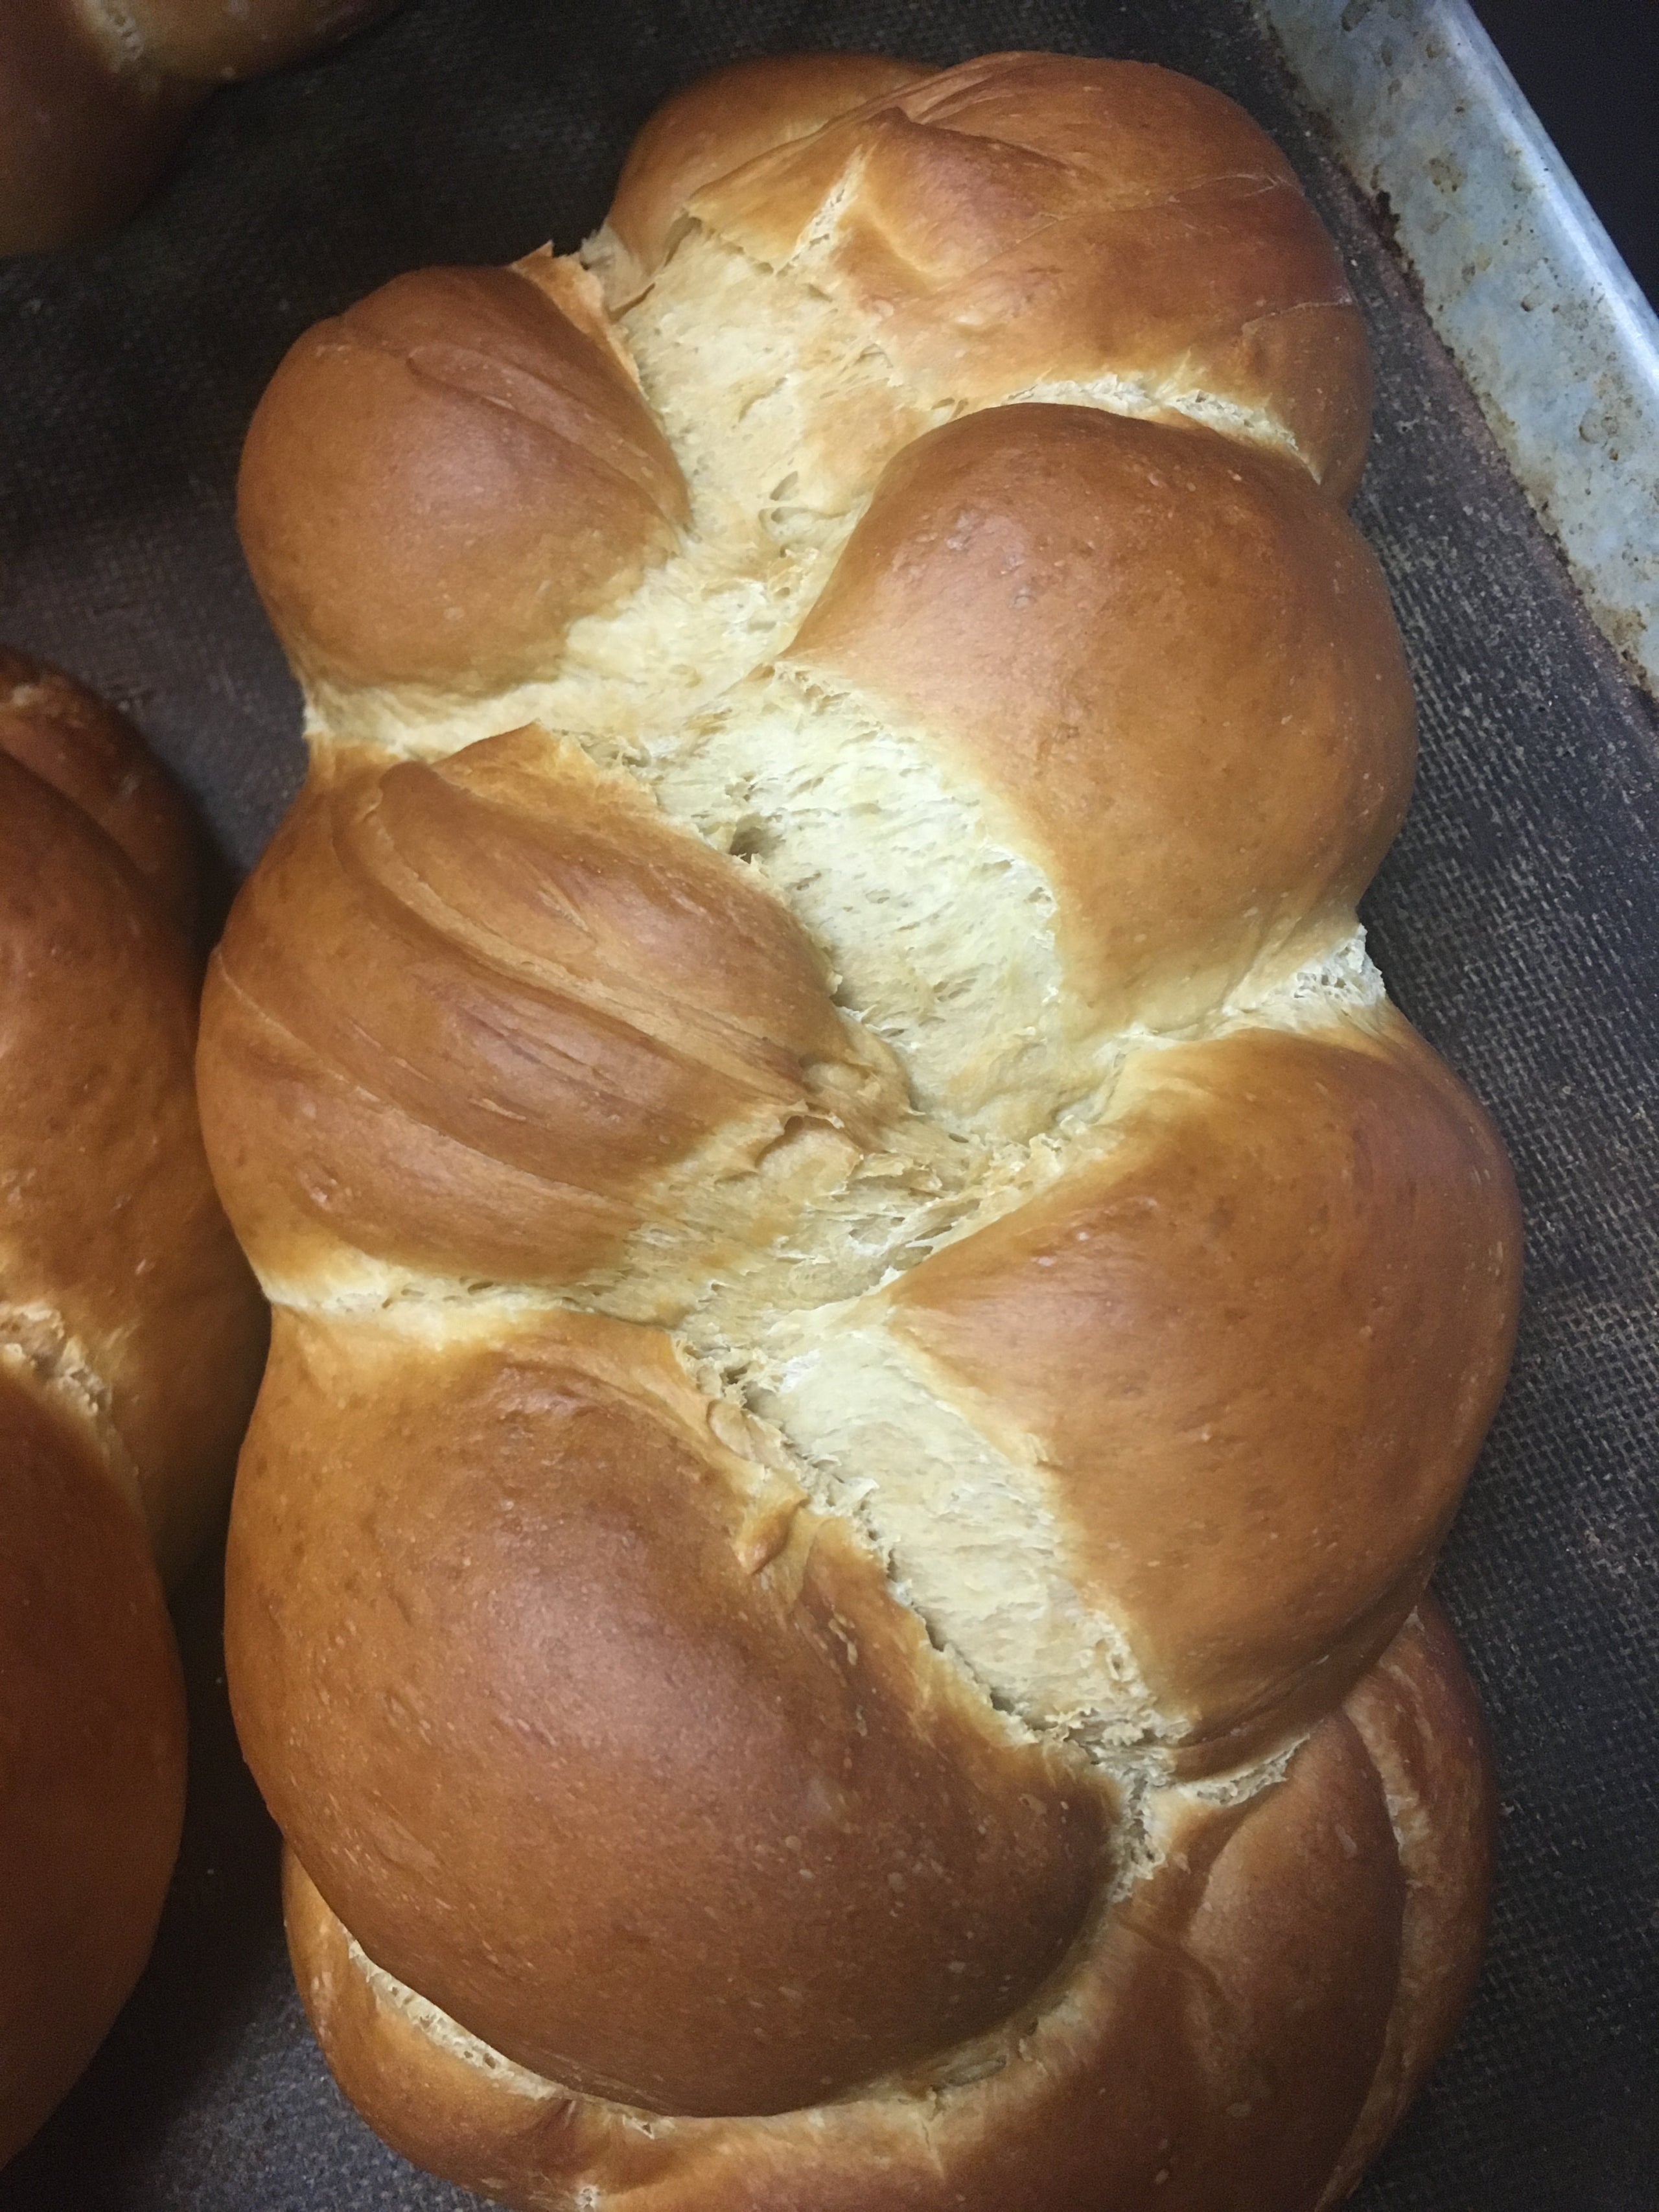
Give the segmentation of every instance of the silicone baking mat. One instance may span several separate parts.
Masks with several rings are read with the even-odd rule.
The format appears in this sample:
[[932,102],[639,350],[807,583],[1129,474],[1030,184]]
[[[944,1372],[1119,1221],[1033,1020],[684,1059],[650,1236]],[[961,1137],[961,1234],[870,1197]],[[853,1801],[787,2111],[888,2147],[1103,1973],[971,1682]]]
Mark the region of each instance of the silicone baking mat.
[[[1041,46],[1164,61],[1238,98],[1287,148],[1343,246],[1370,318],[1378,373],[1376,444],[1357,514],[1386,567],[1419,681],[1424,754],[1414,811],[1367,905],[1374,946],[1397,1000],[1492,1108],[1514,1158],[1529,1220],[1528,1298],[1515,1376],[1438,1578],[1486,1698],[1502,1778],[1502,1855],[1489,1963],[1465,2032],[1356,2203],[1375,2212],[1651,2212],[1659,2203],[1659,732],[1594,631],[1364,209],[1328,157],[1243,0],[613,0],[603,9],[535,0],[422,0],[315,67],[222,96],[170,185],[123,234],[75,253],[0,266],[0,638],[60,662],[126,705],[198,799],[236,866],[255,858],[301,774],[296,698],[243,573],[231,523],[237,447],[257,394],[296,332],[410,264],[511,258],[550,236],[567,249],[599,219],[629,133],[674,84],[735,55],[833,45],[945,63],[999,46]],[[183,1602],[195,1703],[194,1791],[183,1861],[152,1969],[84,2082],[0,2182],[3,2212],[422,2212],[472,2201],[402,2165],[343,2106],[307,2035],[286,1968],[276,1902],[274,1838],[234,1751],[218,1675],[211,1565]]]

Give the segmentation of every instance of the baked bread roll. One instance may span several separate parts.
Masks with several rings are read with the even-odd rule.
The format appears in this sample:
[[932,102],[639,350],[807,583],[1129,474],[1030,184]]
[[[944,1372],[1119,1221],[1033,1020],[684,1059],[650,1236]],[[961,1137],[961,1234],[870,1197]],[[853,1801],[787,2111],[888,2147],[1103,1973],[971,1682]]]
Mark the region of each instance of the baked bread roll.
[[1010,54],[939,73],[811,58],[730,70],[671,101],[632,153],[608,224],[578,258],[404,276],[295,346],[249,431],[240,501],[249,562],[309,698],[311,778],[235,909],[209,981],[201,1068],[208,1146],[228,1210],[276,1306],[272,1356],[237,1481],[228,1574],[228,1666],[242,1743],[289,1845],[288,1924],[302,1995],[346,2093],[409,2155],[511,2205],[673,2212],[1091,2212],[1326,2204],[1347,2191],[1449,2033],[1475,1969],[1491,1801],[1472,1694],[1424,1586],[1503,1382],[1514,1325],[1520,1236],[1508,1168],[1482,1111],[1385,1000],[1353,908],[1405,811],[1415,750],[1410,683],[1377,566],[1345,515],[1368,421],[1364,339],[1340,266],[1281,155],[1222,96],[1152,67]]
[[6,0],[4,30],[0,32],[0,255],[66,246],[121,222],[140,204],[170,166],[190,122],[217,85],[298,62],[390,10],[397,0]]
[[176,1573],[223,1500],[264,1347],[262,1307],[209,1182],[195,1112],[191,1067],[199,966],[186,934],[196,901],[196,835],[184,807],[122,718],[64,676],[0,652],[0,1667],[6,1685],[5,1754],[0,1809],[0,2160],[27,2141],[91,2057],[147,1959],[177,1847],[184,1793],[185,1713],[159,1568]]

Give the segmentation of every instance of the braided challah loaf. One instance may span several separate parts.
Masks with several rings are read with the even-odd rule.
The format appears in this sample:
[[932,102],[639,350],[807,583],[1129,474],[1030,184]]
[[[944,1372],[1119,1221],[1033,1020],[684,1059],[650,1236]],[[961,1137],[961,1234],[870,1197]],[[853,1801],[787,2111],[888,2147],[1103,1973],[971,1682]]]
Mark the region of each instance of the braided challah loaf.
[[191,119],[217,85],[303,59],[390,10],[398,0],[6,0],[0,29],[0,254],[38,251],[71,243],[124,219],[146,198],[172,161]]
[[609,222],[580,258],[404,276],[294,347],[252,426],[241,490],[249,560],[309,696],[312,778],[237,907],[210,981],[202,1062],[208,1144],[229,1211],[276,1307],[272,1358],[239,1477],[228,1571],[228,1664],[242,1742],[289,1844],[289,1928],[305,2002],[347,2092],[410,2154],[514,2205],[673,2212],[1297,2212],[1349,2188],[1451,2030],[1474,1970],[1486,1873],[1488,1790],[1471,1693],[1424,1583],[1501,1387],[1515,1316],[1519,1233],[1508,1170],[1481,1111],[1383,999],[1353,908],[1405,810],[1414,750],[1408,678],[1377,568],[1344,514],[1368,418],[1363,334],[1334,254],[1278,151],[1223,97],[1153,68],[1018,55],[945,71],[811,58],[732,70],[671,102],[635,146]]
[[198,967],[187,938],[195,903],[195,835],[183,807],[125,720],[67,678],[12,653],[0,653],[0,1675],[5,1685],[0,1815],[0,2160],[25,2142],[85,2064],[144,1963],[177,1847],[184,1784],[184,1708],[158,1565],[175,1572],[223,1500],[264,1345],[258,1295],[213,1195],[197,1124],[191,1075]]

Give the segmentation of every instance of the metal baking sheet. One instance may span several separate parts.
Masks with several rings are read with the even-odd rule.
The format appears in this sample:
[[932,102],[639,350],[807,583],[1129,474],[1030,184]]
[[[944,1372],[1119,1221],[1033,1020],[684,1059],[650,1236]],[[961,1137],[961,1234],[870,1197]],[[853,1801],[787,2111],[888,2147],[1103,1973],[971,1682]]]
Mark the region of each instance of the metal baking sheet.
[[[738,53],[829,46],[881,50],[939,63],[1013,45],[1130,56],[1184,69],[1238,98],[1286,147],[1343,247],[1370,318],[1378,372],[1376,440],[1357,514],[1386,567],[1419,681],[1424,750],[1416,807],[1366,906],[1375,947],[1398,1000],[1492,1107],[1515,1159],[1530,1225],[1528,1299],[1515,1377],[1439,1576],[1486,1700],[1503,1784],[1502,1856],[1490,1960],[1467,2028],[1356,2203],[1368,2212],[1648,2212],[1659,2200],[1659,727],[1597,633],[1367,212],[1303,109],[1246,0],[616,0],[604,11],[544,0],[422,0],[311,69],[222,95],[164,193],[114,240],[0,269],[0,638],[58,660],[126,705],[199,800],[230,860],[251,863],[300,777],[297,700],[243,574],[231,521],[237,447],[257,394],[294,335],[404,267],[437,260],[503,261],[551,236],[567,248],[599,219],[630,131],[675,83]],[[0,2180],[0,2212],[427,2212],[472,2201],[402,2165],[342,2105],[304,2028],[281,1948],[274,1837],[237,1757],[222,1699],[210,1562],[181,1605],[195,1708],[193,1793],[185,1854],[153,1966],[83,2084]]]
[[1412,266],[1427,312],[1468,381],[1504,455],[1562,549],[1587,608],[1653,694],[1659,694],[1659,320],[1467,0],[1254,0],[1335,140],[1345,167],[1387,212],[1395,242]]

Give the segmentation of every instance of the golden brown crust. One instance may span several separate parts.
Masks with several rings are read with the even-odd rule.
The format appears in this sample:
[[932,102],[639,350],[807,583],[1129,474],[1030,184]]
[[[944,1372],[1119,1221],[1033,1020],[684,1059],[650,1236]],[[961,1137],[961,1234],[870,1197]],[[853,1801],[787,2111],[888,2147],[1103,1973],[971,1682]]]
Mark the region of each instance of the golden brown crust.
[[1233,1764],[1316,1717],[1374,1662],[1413,1607],[1494,1410],[1508,1365],[1520,1275],[1520,1220],[1508,1163],[1480,1108],[1396,1015],[1371,1033],[1348,1024],[1305,1035],[1255,1028],[1136,1060],[1108,1145],[1029,1204],[915,1267],[889,1293],[895,1331],[928,1355],[943,1395],[965,1397],[1035,1448],[1071,1545],[1074,1584],[1120,1620],[1162,1711],[1179,1716],[1193,1765]]
[[0,2163],[27,2142],[91,2057],[148,1957],[178,1845],[185,1787],[185,1707],[171,1629],[143,1523],[74,1420],[50,1409],[15,1363],[0,1364],[0,1677],[5,1683],[5,1769],[0,1814]]
[[942,757],[1001,802],[1057,890],[1070,971],[1101,1018],[1176,1026],[1213,1006],[1267,952],[1291,969],[1334,935],[1404,819],[1417,750],[1410,681],[1380,571],[1357,530],[1291,465],[1199,428],[1182,431],[1066,405],[994,408],[920,438],[891,464],[787,656],[817,678],[848,685],[928,732]]
[[863,1092],[877,1105],[884,1085],[837,1017],[822,961],[793,917],[744,867],[665,819],[626,779],[599,777],[577,750],[528,731],[488,741],[436,765],[346,762],[313,784],[235,909],[210,971],[205,1013],[216,1044],[203,1066],[202,1103],[207,1141],[240,1237],[262,1270],[288,1279],[331,1242],[410,1267],[561,1284],[615,1260],[640,1226],[684,1212],[660,1187],[666,1170],[725,1133],[733,1176],[803,1120],[857,1125]]
[[672,548],[685,501],[678,469],[656,424],[616,362],[562,314],[543,287],[509,270],[431,270],[400,278],[295,343],[264,397],[249,431],[239,488],[239,522],[252,569],[273,622],[310,674],[360,684],[403,679],[456,690],[497,690],[550,669],[574,617],[614,602]]
[[191,1072],[196,1026],[195,966],[190,951],[112,842],[57,792],[0,754],[0,1121],[5,1127],[9,1197],[0,1240],[0,1284],[8,1337],[23,1343],[34,1363],[82,1391],[94,1416],[107,1419],[144,1495],[165,1572],[177,1572],[222,1498],[264,1352],[263,1310],[211,1188],[197,1121]]
[[6,0],[3,44],[0,46],[0,255],[69,246],[126,218],[147,196],[169,166],[188,125],[215,82],[253,74],[304,58],[390,10],[397,0],[125,0],[118,9],[89,0]]
[[990,55],[921,80],[706,185],[689,203],[692,216],[763,264],[809,265],[812,282],[869,323],[875,341],[931,398],[995,403],[1042,380],[1113,378],[1205,393],[1241,412],[1268,416],[1318,480],[1341,500],[1358,484],[1369,422],[1370,386],[1362,325],[1335,253],[1281,153],[1243,111],[1212,89],[1152,65],[1039,54]]
[[151,886],[176,925],[189,937],[196,924],[201,860],[199,835],[188,807],[150,754],[136,728],[113,707],[63,672],[21,653],[0,647],[0,749],[70,799],[118,845]]
[[165,76],[153,66],[118,70],[94,36],[74,0],[8,0],[0,67],[0,255],[40,251],[74,242],[125,217],[145,198],[167,168],[206,91]]
[[[1413,1866],[1401,1867],[1383,1789],[1405,1774],[1393,1828],[1438,1822],[1437,1788],[1489,1819],[1492,1791],[1480,1753],[1462,1733],[1436,1734],[1470,1692],[1444,1632],[1413,1625],[1386,1663],[1413,1676],[1415,1696],[1370,1703],[1364,1734],[1349,1714],[1328,1718],[1294,1759],[1285,1781],[1241,1810],[1173,1793],[1153,1816],[1164,1863],[1103,1917],[1042,2002],[927,2073],[890,2077],[849,2100],[774,2118],[652,2119],[514,2070],[369,1969],[291,1854],[284,1874],[289,1931],[301,1992],[337,2076],[377,2130],[420,2163],[511,2204],[550,2212],[623,2203],[653,2212],[1158,2212],[1173,2202],[1198,2212],[1234,2212],[1241,2202],[1308,2212],[1320,2201],[1384,2047],[1412,2010],[1411,1984],[1397,1979],[1402,1914],[1411,1929]],[[1438,1869],[1455,1903],[1436,1931],[1449,1980],[1468,1975],[1480,1946],[1485,1847],[1457,1814]],[[1410,2031],[1437,2050],[1447,2021],[1432,2005]]]
[[[382,1326],[326,1327],[279,1316],[270,1372],[240,1466],[228,1570],[230,1662],[240,1740],[295,1849],[375,1956],[524,2064],[659,2110],[779,2111],[824,2095],[1000,2020],[1057,1964],[1096,1887],[1101,1841],[1098,1793],[990,1728],[836,1522],[797,1515],[776,1557],[757,1569],[750,1548],[752,1468],[720,1448],[663,1345],[656,1377],[640,1376],[641,1331],[556,1313],[478,1344],[424,1351],[411,1377],[409,1340]],[[332,1632],[342,1582],[352,1588],[350,1638]]]
[[699,188],[775,148],[808,136],[833,118],[917,82],[931,73],[920,66],[884,57],[825,52],[754,58],[717,70],[675,94],[658,108],[634,139],[617,183],[607,220],[645,277],[661,264],[672,234]]
[[1372,2088],[1321,2204],[1335,2205],[1351,2194],[1455,2032],[1476,1981],[1494,1851],[1495,1805],[1486,1729],[1473,1689],[1439,1605],[1431,1596],[1352,1695],[1347,1708],[1383,1783],[1406,1878],[1399,1992]]
[[0,1788],[0,2161],[26,2141],[90,2057],[148,1956],[177,1844],[184,1788],[184,1708],[159,1571],[177,1575],[222,1504],[264,1348],[264,1312],[212,1191],[197,1123],[192,1080],[197,960],[180,925],[193,908],[198,840],[190,814],[124,719],[70,679],[20,654],[0,653],[0,1680],[4,1682],[3,1788]]

